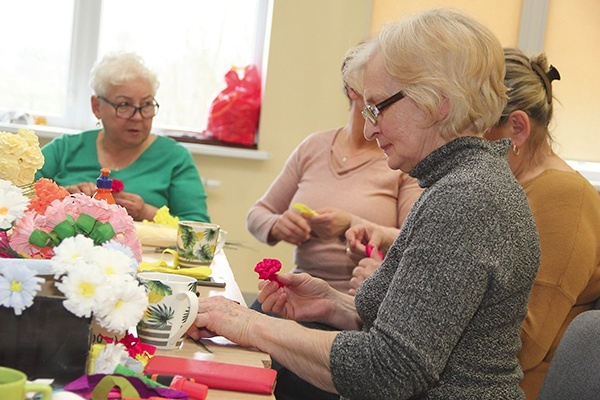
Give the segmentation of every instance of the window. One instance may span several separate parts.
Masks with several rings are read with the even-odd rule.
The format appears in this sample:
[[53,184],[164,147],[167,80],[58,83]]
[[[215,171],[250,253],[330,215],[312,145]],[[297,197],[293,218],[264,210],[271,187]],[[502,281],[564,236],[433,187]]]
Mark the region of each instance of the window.
[[267,13],[267,0],[172,0],[168,2],[160,0],[104,0],[100,1],[66,0],[51,2],[44,0],[30,0],[26,2],[5,2],[0,8],[4,16],[27,16],[27,18],[5,18],[4,28],[12,38],[0,46],[0,106],[2,110],[21,110],[46,117],[48,124],[67,128],[86,129],[93,127],[95,120],[90,108],[89,73],[94,62],[109,51],[137,51],[158,74],[160,86],[156,97],[161,110],[154,120],[154,126],[159,128],[201,131],[205,128],[210,102],[225,85],[223,76],[232,66],[261,65]]

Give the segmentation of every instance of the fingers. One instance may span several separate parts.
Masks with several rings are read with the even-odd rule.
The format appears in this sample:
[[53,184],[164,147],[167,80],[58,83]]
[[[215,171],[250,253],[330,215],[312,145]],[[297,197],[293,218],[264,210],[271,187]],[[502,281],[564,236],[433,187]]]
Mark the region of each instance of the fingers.
[[382,261],[384,256],[383,252],[381,250],[380,251],[376,245],[367,244],[365,249],[368,257],[378,261]]
[[311,229],[309,224],[298,213],[288,210],[280,217],[273,227],[271,233],[272,236],[279,240],[283,240],[292,244],[299,245],[310,239],[310,235]]
[[74,185],[66,186],[65,188],[68,192],[72,194],[77,193],[83,193],[91,197],[95,193],[96,189],[96,185],[90,182],[83,182],[76,185]]
[[259,284],[259,292],[257,295],[257,300],[262,304],[265,302],[267,298],[273,295],[279,289],[279,285],[275,282],[269,281],[260,281]]

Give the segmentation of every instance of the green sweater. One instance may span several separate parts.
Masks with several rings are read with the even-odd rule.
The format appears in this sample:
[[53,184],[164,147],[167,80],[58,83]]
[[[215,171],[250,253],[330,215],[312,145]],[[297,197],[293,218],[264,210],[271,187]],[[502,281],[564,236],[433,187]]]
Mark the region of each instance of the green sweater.
[[[124,181],[124,191],[140,195],[145,202],[156,207],[168,206],[171,214],[183,220],[211,221],[207,211],[205,191],[194,161],[188,150],[171,138],[157,136],[156,140],[140,156],[136,161],[124,169],[111,172],[110,177]],[[74,185],[83,182],[95,182],[100,173],[96,143],[98,129],[73,135],[65,134],[53,140],[42,149],[45,159],[44,166],[36,173],[36,180],[42,177],[51,178],[61,186]]]

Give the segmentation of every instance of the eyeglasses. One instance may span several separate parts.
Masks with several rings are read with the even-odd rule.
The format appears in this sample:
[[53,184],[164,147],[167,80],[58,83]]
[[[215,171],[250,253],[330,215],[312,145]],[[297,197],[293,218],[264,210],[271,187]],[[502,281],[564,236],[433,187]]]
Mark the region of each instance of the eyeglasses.
[[143,119],[149,119],[154,117],[158,112],[159,108],[159,104],[153,98],[151,103],[147,104],[137,107],[126,102],[116,104],[110,101],[102,96],[98,96],[99,99],[114,107],[117,118],[128,119],[133,118],[138,110]]
[[377,118],[382,111],[386,108],[405,97],[405,94],[402,90],[397,93],[377,104],[373,106],[369,105],[365,105],[362,110],[361,114],[365,119],[370,121],[373,125],[377,125]]

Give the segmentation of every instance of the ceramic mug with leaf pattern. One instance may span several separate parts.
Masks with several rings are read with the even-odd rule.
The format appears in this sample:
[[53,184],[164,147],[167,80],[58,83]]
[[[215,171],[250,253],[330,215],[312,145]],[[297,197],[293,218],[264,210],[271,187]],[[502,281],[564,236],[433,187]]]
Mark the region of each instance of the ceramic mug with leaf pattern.
[[178,349],[181,345],[185,333],[193,322],[198,311],[198,301],[196,293],[197,280],[191,277],[175,274],[156,272],[141,272],[136,277],[146,289],[149,303],[142,319],[137,325],[137,333],[140,340],[145,343],[151,344],[160,349]]
[[201,265],[210,265],[218,248],[220,233],[220,226],[216,224],[192,221],[180,221],[178,224],[177,241],[178,262],[181,267],[193,267]]

